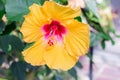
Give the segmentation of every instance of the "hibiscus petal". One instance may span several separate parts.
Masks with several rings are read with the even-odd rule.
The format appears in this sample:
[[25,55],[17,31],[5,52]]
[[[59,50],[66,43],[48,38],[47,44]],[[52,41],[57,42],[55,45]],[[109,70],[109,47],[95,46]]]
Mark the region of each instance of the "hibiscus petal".
[[44,12],[42,8],[43,7],[38,6],[40,5],[34,4],[28,9],[30,9],[30,13],[29,14],[25,16],[25,21],[24,21],[20,30],[24,36],[24,40],[27,42],[31,42],[36,41],[42,36],[42,32],[40,31],[41,29],[39,28],[43,26],[43,24],[47,23],[47,19],[44,14]]
[[45,51],[44,59],[46,63],[50,68],[55,69],[67,70],[73,67],[76,63],[78,59],[78,57],[74,57],[68,54],[64,48],[63,48],[62,44],[57,44],[54,46],[55,47],[49,50]]
[[24,36],[24,41],[29,43],[32,42],[39,40],[43,35],[40,31],[40,28],[29,27],[29,29],[27,25],[23,25],[25,26],[22,26],[21,30],[20,30]]
[[[54,69],[58,69],[67,70],[71,68],[75,65],[78,60],[79,56],[84,54],[88,51],[89,43],[89,30],[88,26],[73,19],[81,14],[79,9],[73,9],[67,6],[64,6],[56,3],[52,1],[46,1],[43,6],[38,6],[37,4],[33,4],[29,9],[30,9],[30,13],[29,14],[25,16],[25,20],[22,26],[20,31],[22,32],[24,36],[24,40],[29,43],[34,41],[35,43],[34,45],[24,51],[23,52],[24,60],[33,65],[40,65],[47,64],[50,68]],[[65,26],[66,31],[65,32],[62,39],[63,40],[57,41],[56,36],[51,34],[52,35],[48,38],[45,37],[45,34],[42,27],[46,24],[50,24],[53,20],[59,21],[61,25]],[[55,36],[55,41],[54,39]],[[53,40],[52,42],[50,41]]]
[[31,14],[35,17],[35,21],[36,21],[40,24],[42,22],[46,21],[47,19],[46,20],[47,17],[42,7],[43,6],[40,6],[34,3],[33,5],[29,7]]
[[54,2],[55,1],[48,2],[50,1],[46,1],[43,6],[43,7],[46,12],[46,14],[47,12],[49,16],[54,19],[61,21],[69,19],[73,19],[78,16],[80,15],[80,8],[74,9],[70,8],[72,7],[62,5],[61,7],[61,5]]
[[87,53],[89,49],[89,45],[90,41],[89,38],[90,40],[89,33],[89,29],[88,25],[87,25],[83,23],[81,23],[75,20],[74,20],[69,24],[67,26],[68,31],[64,38],[64,44],[65,48],[68,52],[70,55],[75,56],[79,56],[83,55]]
[[35,66],[41,65],[45,64],[45,62],[43,58],[44,50],[42,42],[43,44],[43,40],[42,39],[38,41],[37,41],[33,46],[23,51],[22,53],[24,57],[25,61]]

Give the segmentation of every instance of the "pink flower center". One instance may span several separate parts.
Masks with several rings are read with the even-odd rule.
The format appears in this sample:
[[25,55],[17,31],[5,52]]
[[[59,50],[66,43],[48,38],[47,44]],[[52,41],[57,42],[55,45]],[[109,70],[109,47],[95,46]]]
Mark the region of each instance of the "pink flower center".
[[48,43],[50,46],[54,45],[54,44],[56,41],[57,39],[58,41],[63,39],[63,35],[66,33],[66,29],[62,24],[61,26],[60,22],[53,20],[50,24],[46,24],[43,26],[43,30],[45,33],[45,39],[49,40],[48,41]]

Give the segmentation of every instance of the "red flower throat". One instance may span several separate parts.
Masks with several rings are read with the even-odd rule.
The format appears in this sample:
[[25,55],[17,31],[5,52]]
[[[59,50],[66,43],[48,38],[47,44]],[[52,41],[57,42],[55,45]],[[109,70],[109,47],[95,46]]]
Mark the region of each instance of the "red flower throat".
[[[66,33],[66,28],[64,26],[60,24],[60,22],[54,20],[52,20],[52,22],[50,24],[46,24],[43,26],[43,30],[45,32],[45,35],[44,36],[45,36],[45,39],[47,39],[48,40],[48,43],[50,46],[54,45],[54,41],[53,41],[54,39],[51,39],[51,36],[53,38],[53,37],[56,38],[58,41],[63,39],[63,34],[65,34]],[[50,39],[49,39],[50,38]]]

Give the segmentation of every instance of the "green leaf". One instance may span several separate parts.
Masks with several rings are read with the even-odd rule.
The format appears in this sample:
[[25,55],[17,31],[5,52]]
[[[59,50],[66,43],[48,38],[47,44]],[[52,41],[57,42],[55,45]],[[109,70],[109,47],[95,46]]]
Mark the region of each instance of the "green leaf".
[[38,67],[36,66],[32,66],[31,64],[27,63],[26,64],[26,69],[28,69],[30,71],[36,70]]
[[44,4],[42,3],[46,0],[25,0],[28,7],[32,5],[33,3],[40,4]]
[[40,4],[43,5],[43,3],[46,1],[44,0],[40,0]]
[[16,25],[15,22],[11,22],[13,23],[7,25],[5,28],[5,29],[2,34],[3,35],[9,34],[10,33],[14,30],[16,29]]
[[23,19],[23,16],[29,12],[27,2],[26,4],[26,0],[6,0],[6,6],[5,4],[6,11],[6,15],[8,20],[13,21],[18,21]]
[[56,79],[54,80],[63,80],[63,77],[60,75],[56,75]]
[[92,61],[92,63],[94,63],[92,55],[91,55],[89,51],[86,55],[89,57],[90,61]]
[[23,50],[24,46],[24,45],[21,40],[17,37],[12,35],[7,35],[3,36],[0,36],[0,47],[3,51],[7,53],[12,52],[10,51],[21,52]]
[[[99,32],[103,32],[104,34],[104,31],[99,22],[99,20],[92,12],[87,9],[82,9],[82,11],[84,15],[85,16],[88,23],[91,27]],[[92,19],[95,18],[97,19]]]
[[117,38],[120,38],[120,35],[116,35]]
[[109,34],[109,33],[102,32],[98,32],[100,33],[96,35],[98,36],[102,36],[100,37],[104,39],[102,40],[110,40],[113,46],[115,43],[115,42]]
[[5,12],[5,10],[4,5],[2,1],[0,1],[0,22]]
[[[115,44],[114,40],[112,38],[109,34],[110,33],[106,33],[103,29],[100,23],[99,24],[99,19],[95,16],[87,9],[82,9],[83,13],[87,20],[89,24],[93,29],[92,28],[93,33],[94,31],[99,33],[97,34],[95,34],[101,38],[97,40],[95,40],[95,42],[101,39],[101,40],[105,39],[103,40],[110,40],[112,44]],[[97,19],[92,19],[95,18]],[[91,39],[91,41],[92,41],[92,40]],[[94,45],[94,42],[93,43]]]
[[25,80],[26,76],[26,71],[25,73],[26,68],[26,64],[25,63],[20,61],[21,62],[13,62],[10,68],[15,76],[17,77],[17,80]]
[[68,3],[68,0],[59,0],[65,5],[69,4]]
[[102,40],[101,43],[102,48],[105,49],[105,40]]
[[[97,13],[96,10],[98,9],[94,9],[94,6],[93,8],[91,7],[95,5],[91,4],[94,3],[96,5],[95,1],[93,0],[85,0],[88,7],[88,10],[87,8],[83,9],[82,10],[83,13],[86,18],[86,19],[88,23],[92,28],[92,31],[96,33],[96,32],[98,33],[94,35],[96,36],[93,38],[91,38],[91,44],[89,45],[93,46],[96,45],[97,42],[101,40],[110,40],[113,45],[116,43],[114,41],[108,32],[107,34],[102,27],[99,21],[99,18],[96,13]],[[90,8],[91,10],[92,11],[89,10]],[[102,44],[103,46],[105,45],[103,44]]]
[[80,22],[82,22],[82,20],[80,16],[77,16],[79,17],[74,18]]
[[5,4],[6,11],[6,15],[8,19],[8,20],[13,21],[22,21],[23,20],[23,16],[27,14],[28,14],[29,10],[29,6],[30,6],[34,3],[41,5],[43,4],[45,0],[6,0],[6,6]]
[[5,29],[5,23],[2,21],[0,21],[0,34],[2,34],[2,33]]
[[44,66],[46,67],[46,74],[47,76],[52,72],[51,69],[50,70],[48,66]]
[[68,3],[68,1],[66,0],[54,0],[55,2],[65,5],[69,4]]
[[98,34],[96,34],[92,32],[91,31],[90,37],[91,41],[90,39],[90,45],[91,47],[97,45],[98,43],[101,39],[102,38],[96,35]]
[[97,6],[95,0],[85,0],[85,1],[87,8],[91,10],[98,19],[99,17]]
[[55,0],[55,2],[60,3],[60,0]]
[[24,49],[25,50],[31,47],[31,45],[32,47],[35,42],[30,42],[32,43],[27,43]]
[[76,64],[77,67],[82,68],[84,67],[82,65],[79,60]]
[[1,51],[0,53],[0,66],[1,66],[4,60],[4,55]]
[[74,80],[77,80],[78,79],[77,74],[77,70],[76,72],[75,68],[73,68],[68,71],[68,73],[74,78],[76,79]]
[[51,79],[54,80],[64,80],[62,76],[58,74],[57,74]]

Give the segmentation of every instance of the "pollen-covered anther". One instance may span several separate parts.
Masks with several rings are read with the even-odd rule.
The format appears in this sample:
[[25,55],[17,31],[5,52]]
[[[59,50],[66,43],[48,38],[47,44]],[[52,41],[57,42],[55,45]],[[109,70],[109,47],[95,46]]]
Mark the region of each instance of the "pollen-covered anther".
[[49,40],[48,43],[49,47],[50,46],[54,45],[53,41]]

